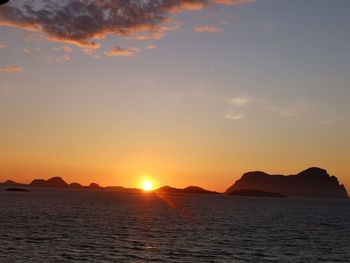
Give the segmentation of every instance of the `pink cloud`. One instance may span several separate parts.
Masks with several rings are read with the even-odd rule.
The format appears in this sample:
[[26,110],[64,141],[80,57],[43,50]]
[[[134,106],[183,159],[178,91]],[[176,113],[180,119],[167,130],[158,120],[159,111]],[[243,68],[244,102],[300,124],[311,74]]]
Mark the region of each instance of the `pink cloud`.
[[134,57],[141,51],[137,48],[133,48],[123,49],[119,47],[114,47],[109,50],[104,52],[105,55],[110,56],[128,57]]
[[6,66],[0,67],[0,72],[5,73],[12,73],[21,72],[23,69],[21,67],[12,65],[8,65]]
[[225,31],[221,28],[216,27],[208,25],[201,25],[196,27],[195,26],[194,31],[199,32],[218,33],[221,33]]
[[150,50],[148,49],[154,49],[157,47],[155,45],[149,44],[151,45],[147,45],[146,48],[146,49]]
[[72,48],[68,46],[64,46],[63,48],[62,46],[62,50],[66,52],[66,53],[70,53],[72,50]]

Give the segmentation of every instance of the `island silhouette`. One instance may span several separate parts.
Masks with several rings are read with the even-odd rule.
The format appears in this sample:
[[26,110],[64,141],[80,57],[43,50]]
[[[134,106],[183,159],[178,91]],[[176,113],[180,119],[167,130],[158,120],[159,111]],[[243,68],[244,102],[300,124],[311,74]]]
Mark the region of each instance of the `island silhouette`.
[[[261,171],[246,172],[242,177],[226,190],[224,194],[236,196],[275,197],[309,197],[332,198],[349,198],[348,194],[344,186],[339,183],[338,179],[334,176],[330,176],[325,169],[315,167],[311,167],[295,175],[271,175]],[[115,191],[123,193],[143,193],[144,190],[137,188],[129,188],[121,186],[111,186],[103,187],[96,183],[92,183],[87,186],[84,186],[76,182],[69,184],[60,177],[53,177],[47,180],[43,179],[35,179],[29,184],[22,184],[9,180],[3,182],[0,186],[15,187],[14,192],[23,189],[19,187],[34,187],[79,189],[102,190],[106,190]],[[163,186],[150,192],[162,194],[220,194],[219,192],[207,190],[197,186],[190,186],[183,188],[176,188],[169,186]]]
[[348,194],[344,186],[339,183],[338,179],[334,176],[330,176],[325,169],[323,169],[316,167],[311,167],[295,175],[283,176],[285,175],[272,175],[259,171],[250,172],[246,173],[230,187],[226,191],[227,194],[234,194],[243,190],[257,190],[269,193],[277,193],[281,195],[294,197],[309,197],[332,198],[349,198]]
[[[91,183],[87,186],[84,186],[78,183],[74,182],[69,184],[60,177],[53,177],[47,180],[43,179],[35,179],[29,184],[23,184],[8,180],[0,185],[1,186],[14,187],[5,189],[5,190],[12,189],[19,191],[23,188],[18,187],[29,187],[54,188],[89,189],[98,190],[108,190],[121,192],[126,193],[140,193],[145,191],[139,188],[129,188],[121,186],[111,186],[103,187],[96,183]],[[185,188],[176,188],[168,186],[163,186],[150,192],[164,194],[219,194],[218,192],[206,190],[206,189],[196,186],[189,186]]]

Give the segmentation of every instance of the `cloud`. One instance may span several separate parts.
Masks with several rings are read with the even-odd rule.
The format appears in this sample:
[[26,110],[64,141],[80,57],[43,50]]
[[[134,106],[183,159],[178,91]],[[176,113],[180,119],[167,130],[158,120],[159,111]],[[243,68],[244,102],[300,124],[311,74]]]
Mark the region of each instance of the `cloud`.
[[0,49],[7,48],[7,46],[2,44],[0,44]]
[[231,98],[228,102],[231,106],[240,107],[245,107],[251,100],[251,98],[247,97],[237,97],[235,98]]
[[214,2],[218,4],[231,5],[236,5],[246,3],[253,3],[256,1],[254,0],[236,0],[238,1],[232,0],[215,0]]
[[105,55],[110,56],[115,56],[130,57],[134,57],[141,51],[137,48],[133,48],[123,49],[119,47],[114,47],[109,50],[104,52]]
[[146,48],[146,49],[150,50],[148,49],[154,49],[157,47],[155,45],[149,44],[151,45],[147,45]]
[[68,46],[63,46],[62,49],[64,51],[67,53],[70,53],[72,50],[72,48]]
[[269,109],[280,115],[287,117],[293,117],[298,115],[304,112],[308,109],[308,106],[304,100],[300,99],[296,101],[295,105],[289,106],[274,106],[276,105],[269,106]]
[[[279,100],[279,104],[269,99],[259,98],[255,96],[253,97],[243,96],[239,96],[230,99],[226,102],[229,106],[224,116],[227,119],[235,120],[239,120],[248,117],[248,113],[252,113],[252,111],[266,111],[270,113],[279,115],[283,117],[290,118],[296,118],[302,116],[306,116],[312,112],[313,108],[309,102],[304,99],[300,98],[288,103],[282,104]],[[332,114],[328,118],[321,122],[321,124],[328,125],[342,120],[345,118],[344,115],[338,114]]]
[[7,26],[19,28],[26,30],[41,32],[45,34],[48,40],[63,42],[76,45],[83,48],[96,49],[101,47],[101,44],[95,41],[104,39],[109,36],[120,36],[124,37],[139,33],[148,33],[148,37],[162,37],[164,33],[172,29],[163,25],[171,20],[169,17],[174,13],[186,10],[199,10],[211,5],[217,4],[224,5],[235,5],[253,2],[252,0],[156,0],[149,1],[133,0],[63,0],[59,1],[53,0],[35,0],[31,1],[13,1],[9,4],[0,8],[0,26]]
[[63,60],[65,61],[69,61],[70,60],[70,56],[66,54],[63,56]]
[[216,27],[208,25],[201,25],[194,28],[195,33],[196,32],[200,32],[217,33],[222,33],[224,30],[221,28]]
[[247,106],[250,101],[253,100],[249,97],[241,96],[237,97],[235,97],[228,100],[227,103],[229,104],[230,108],[226,113],[225,116],[226,119],[233,120],[240,120],[246,117],[245,116],[243,113],[243,108]]
[[218,22],[224,25],[230,24],[229,23],[229,22],[225,20],[221,19],[218,21]]
[[69,54],[71,49],[70,47],[53,47],[50,49],[56,52],[51,52],[47,54],[43,49],[35,47],[36,48],[27,47],[20,50],[27,54],[32,56],[46,63],[63,62],[71,60]]
[[137,32],[129,34],[129,38],[142,41],[147,40],[153,39],[154,40],[158,40],[162,38],[167,32],[173,32],[177,31],[182,28],[182,23],[174,21],[171,22],[166,25],[162,25],[156,26],[150,30]]
[[62,46],[64,47],[53,47],[52,50],[57,51],[57,52],[62,51],[66,53],[69,53],[73,51],[71,47],[67,46]]
[[229,111],[225,114],[225,118],[227,119],[234,120],[240,120],[244,118],[244,115],[242,113],[234,111]]
[[42,53],[42,49],[37,47],[34,48],[29,47],[25,48],[24,48],[20,50],[27,54],[32,55],[38,56],[38,55]]
[[70,60],[70,56],[67,54],[62,55],[57,56],[55,55],[43,56],[42,59],[45,63],[63,62],[66,62]]
[[22,70],[22,68],[18,66],[8,65],[6,66],[0,67],[0,72],[5,73],[12,73],[21,72]]
[[350,115],[348,114],[342,114],[336,113],[338,114],[334,114],[331,116],[324,116],[324,119],[321,121],[320,122],[321,125],[331,125],[345,120],[349,118]]

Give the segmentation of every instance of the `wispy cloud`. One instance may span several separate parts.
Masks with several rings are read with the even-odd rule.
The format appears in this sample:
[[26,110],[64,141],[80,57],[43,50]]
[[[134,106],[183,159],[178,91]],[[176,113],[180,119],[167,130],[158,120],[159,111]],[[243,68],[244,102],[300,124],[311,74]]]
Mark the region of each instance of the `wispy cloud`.
[[322,116],[323,120],[322,119],[319,123],[326,126],[331,125],[347,120],[349,118],[350,114],[346,113],[347,114],[336,113],[332,112],[334,113],[324,114],[327,116]]
[[69,53],[73,51],[71,47],[67,46],[62,46],[64,47],[53,47],[52,50],[60,52],[58,51],[62,51],[66,53]]
[[0,72],[5,73],[12,73],[21,72],[23,69],[21,67],[12,65],[8,65],[6,66],[0,67]]
[[308,109],[308,105],[307,104],[304,100],[300,99],[298,99],[295,103],[294,105],[288,106],[281,106],[271,105],[267,108],[278,114],[287,117],[291,117],[299,115],[306,111]]
[[151,29],[149,30],[145,30],[137,31],[128,35],[128,38],[141,41],[150,40],[159,40],[163,37],[164,37],[166,33],[170,32],[174,32],[178,31],[182,28],[183,24],[177,21],[172,21],[170,24],[170,22],[166,25],[161,25],[155,26]]
[[231,111],[226,112],[225,117],[226,119],[233,120],[240,120],[244,118],[244,115],[240,112],[235,111],[231,110]]
[[228,109],[225,115],[225,118],[231,120],[240,120],[245,118],[244,109],[247,105],[251,102],[252,98],[245,96],[237,96],[227,100],[227,103],[230,107],[229,111]]
[[229,99],[228,102],[231,105],[237,107],[242,107],[246,106],[249,102],[251,102],[252,99],[250,97],[246,97],[240,96],[241,97],[237,97]]
[[225,116],[228,119],[241,119],[245,117],[246,111],[251,109],[267,111],[287,118],[296,117],[300,115],[304,114],[310,110],[310,107],[307,102],[303,99],[298,99],[291,103],[287,104],[278,104],[275,102],[269,100],[249,97],[250,96],[238,96],[227,100],[227,103],[230,107],[227,112]]
[[133,48],[123,49],[119,47],[114,47],[104,53],[105,55],[110,56],[130,57],[135,57],[140,51],[141,50],[137,48]]
[[51,50],[55,52],[45,52],[45,50],[41,48],[35,47],[36,48],[28,47],[21,49],[21,51],[38,59],[44,62],[44,63],[63,62],[69,61],[71,57],[70,57],[69,53],[73,50],[71,48],[67,46],[62,46],[64,47],[52,47]]
[[231,5],[236,5],[246,3],[253,3],[257,0],[235,0],[237,1],[233,0],[216,0],[214,1],[218,4]]
[[209,25],[200,25],[194,28],[195,33],[196,32],[200,32],[215,33],[221,33],[225,31],[222,28],[216,27]]
[[148,49],[154,49],[157,47],[155,45],[149,44],[151,45],[147,45],[146,48],[146,49],[150,50]]
[[69,61],[70,60],[70,56],[66,54],[63,56],[63,60],[65,61]]
[[62,49],[64,51],[67,53],[70,53],[72,50],[72,48],[68,46],[63,46]]
[[225,25],[229,24],[229,21],[227,21],[222,19],[221,18],[218,22],[224,25]]
[[41,32],[45,34],[48,40],[69,43],[85,48],[96,49],[101,47],[100,41],[111,35],[125,37],[140,33],[148,33],[138,37],[143,38],[149,37],[158,38],[163,36],[165,32],[175,29],[164,25],[172,20],[169,18],[173,13],[185,10],[199,10],[211,5],[219,4],[222,5],[235,5],[253,2],[252,0],[186,0],[148,1],[118,0],[114,1],[106,0],[71,0],[67,1],[45,0],[39,0],[37,1],[13,1],[9,4],[0,8],[0,26],[7,26],[19,28],[26,30]]
[[71,59],[69,55],[68,54],[64,54],[62,55],[58,55],[60,56],[53,55],[45,56],[42,58],[45,63],[63,62],[66,62],[70,60]]
[[23,47],[22,51],[27,54],[33,55],[37,55],[41,53],[42,53],[42,49],[37,47],[34,48],[28,47],[24,48]]

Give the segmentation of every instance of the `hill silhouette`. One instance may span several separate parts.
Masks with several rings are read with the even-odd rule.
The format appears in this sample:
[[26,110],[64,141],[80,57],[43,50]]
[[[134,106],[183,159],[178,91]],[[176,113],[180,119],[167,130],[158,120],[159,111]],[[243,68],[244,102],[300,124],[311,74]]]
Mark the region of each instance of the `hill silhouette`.
[[2,185],[7,186],[22,186],[23,184],[18,183],[11,180],[9,180],[5,181]]
[[38,187],[44,187],[61,188],[65,188],[70,186],[60,177],[54,177],[47,180],[41,179],[36,179],[32,181],[29,185],[29,186]]
[[[301,172],[295,175],[283,176],[285,175],[272,175],[259,171],[250,172],[246,173],[230,187],[226,190],[225,194],[247,196],[267,196],[276,197],[289,196],[312,197],[335,198],[349,198],[348,194],[344,186],[340,184],[337,178],[328,174],[326,170],[316,167],[312,167]],[[35,187],[58,188],[79,189],[102,190],[114,191],[124,193],[140,193],[145,192],[141,189],[137,188],[128,188],[120,186],[113,186],[101,187],[96,183],[92,183],[88,186],[84,186],[76,182],[69,184],[60,177],[53,177],[47,180],[43,179],[36,179],[27,185],[8,180],[0,184],[3,186],[26,186]],[[219,194],[218,192],[207,190],[197,186],[189,186],[185,188],[176,188],[169,186],[164,186],[152,191],[153,193],[170,194]]]
[[154,192],[158,193],[169,194],[218,194],[218,192],[210,191],[197,186],[189,186],[185,188],[181,189],[182,188],[176,188],[168,186],[164,186],[155,190]]
[[260,171],[250,172],[246,173],[230,187],[226,191],[227,195],[235,191],[240,190],[258,190],[273,193],[277,193],[288,196],[312,197],[335,198],[349,198],[344,185],[340,185],[338,179],[334,176],[329,175],[326,170],[315,167],[311,167],[295,175],[283,176],[285,175],[271,175]]
[[80,184],[75,182],[73,183],[72,183],[68,186],[71,188],[75,188],[80,189],[78,188],[82,188],[84,187]]
[[[26,186],[35,187],[56,188],[79,189],[102,190],[114,191],[124,193],[132,193],[132,194],[145,192],[141,189],[137,188],[128,188],[120,186],[112,186],[102,187],[96,183],[91,183],[87,186],[84,186],[76,182],[69,184],[60,177],[53,177],[47,180],[43,179],[35,179],[28,185],[24,184],[20,184],[10,180],[8,180],[0,185],[5,186]],[[191,186],[181,189],[168,186],[164,186],[151,192],[157,193],[170,194],[177,194],[175,193],[184,194],[217,194],[217,192],[209,191],[197,186]]]
[[93,189],[101,189],[102,187],[96,183],[90,183],[90,186],[89,184],[88,188]]

